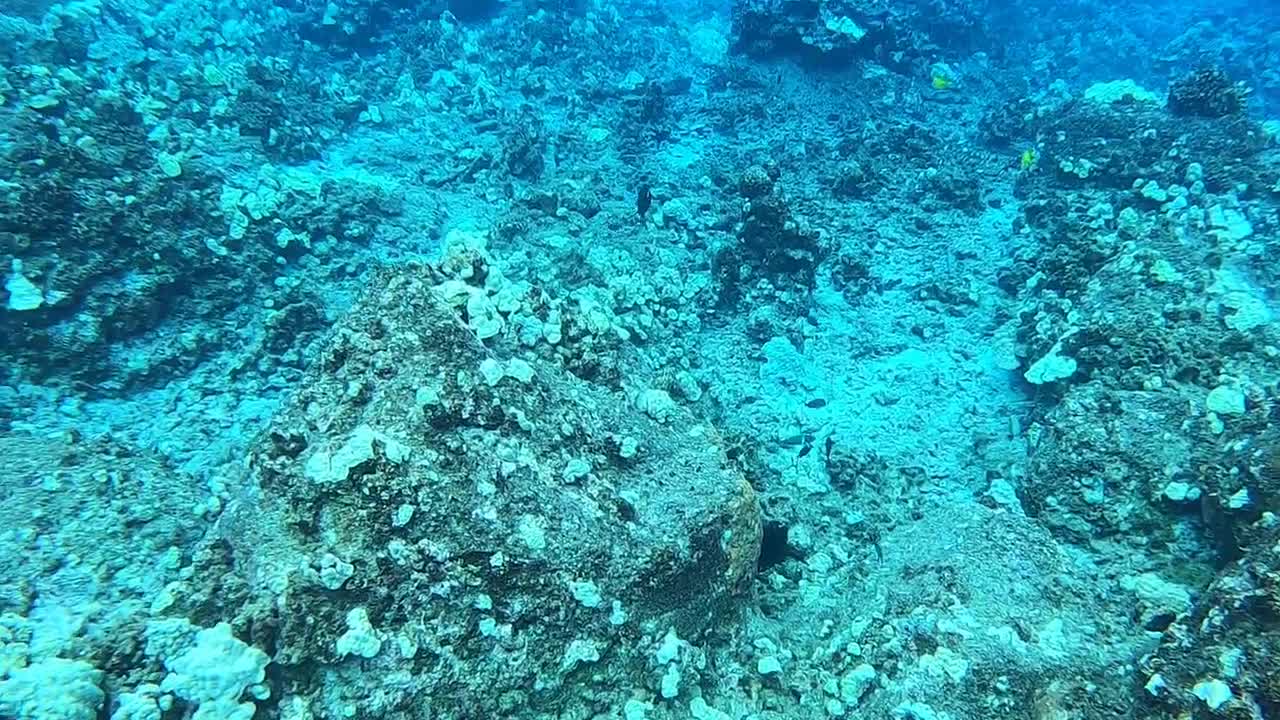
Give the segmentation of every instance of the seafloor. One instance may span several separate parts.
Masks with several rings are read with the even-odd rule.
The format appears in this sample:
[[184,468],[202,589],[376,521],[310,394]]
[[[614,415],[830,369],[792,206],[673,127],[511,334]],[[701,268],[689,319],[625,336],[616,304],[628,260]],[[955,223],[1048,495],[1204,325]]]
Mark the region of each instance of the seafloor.
[[1016,2],[1009,0],[735,0],[722,3],[583,0],[4,0],[0,23],[0,718],[24,720],[745,719],[1038,720],[1280,718],[1280,303],[1280,11],[1268,2]]

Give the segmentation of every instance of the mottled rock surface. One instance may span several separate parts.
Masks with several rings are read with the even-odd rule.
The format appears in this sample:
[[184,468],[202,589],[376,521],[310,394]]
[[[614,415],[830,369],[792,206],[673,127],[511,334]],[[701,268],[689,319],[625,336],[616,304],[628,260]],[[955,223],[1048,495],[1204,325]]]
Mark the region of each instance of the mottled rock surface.
[[662,425],[614,395],[539,361],[528,362],[482,345],[432,286],[440,279],[425,266],[378,273],[365,296],[338,325],[311,373],[251,451],[250,466],[256,491],[235,513],[225,532],[254,588],[253,608],[276,604],[278,619],[256,618],[255,626],[298,692],[333,672],[381,684],[391,673],[401,674],[394,687],[360,701],[365,713],[400,708],[404,717],[427,717],[442,707],[476,717],[560,704],[563,686],[585,694],[598,685],[642,685],[656,646],[672,628],[683,639],[711,629],[733,609],[732,597],[754,573],[761,527],[754,492],[723,457],[715,431],[681,412]]

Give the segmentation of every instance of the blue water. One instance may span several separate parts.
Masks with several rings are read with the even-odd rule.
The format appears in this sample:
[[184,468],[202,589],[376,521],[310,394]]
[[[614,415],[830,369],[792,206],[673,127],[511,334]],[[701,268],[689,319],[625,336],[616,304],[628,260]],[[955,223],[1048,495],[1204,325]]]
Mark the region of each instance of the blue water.
[[0,719],[317,720],[358,718],[1050,720],[1280,718],[1280,362],[1280,10],[1265,2],[1010,3],[1005,0],[446,0],[72,0],[9,0],[0,13]]

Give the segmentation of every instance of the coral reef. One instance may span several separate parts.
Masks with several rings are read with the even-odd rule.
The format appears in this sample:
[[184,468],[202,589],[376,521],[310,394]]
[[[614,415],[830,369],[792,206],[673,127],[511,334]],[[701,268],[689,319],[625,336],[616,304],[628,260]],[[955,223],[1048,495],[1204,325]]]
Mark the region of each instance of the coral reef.
[[[668,635],[695,640],[732,615],[732,597],[748,588],[758,554],[759,518],[753,491],[717,452],[714,428],[692,428],[687,414],[642,396],[634,406],[541,361],[484,347],[445,300],[436,274],[422,267],[378,273],[317,356],[316,365],[250,451],[252,497],[228,512],[226,542],[251,589],[241,621],[256,643],[272,648],[282,672],[300,687],[330,684],[326,678],[374,684],[386,673],[414,676],[391,693],[353,705],[364,714],[431,698],[433,712],[514,713],[557,708],[604,688],[641,687],[655,664],[652,655]],[[350,655],[365,658],[361,669],[339,662]]]
[[1177,80],[1169,86],[1169,108],[1174,114],[1216,118],[1239,115],[1245,111],[1247,103],[1247,90],[1245,86],[1231,81],[1226,72],[1218,68],[1210,68],[1197,71]]
[[19,0],[0,10],[0,577],[0,717],[261,720],[529,718],[652,720],[1268,719],[1279,713],[1280,341],[1280,19],[1266,2],[1133,3],[970,0],[492,1]]

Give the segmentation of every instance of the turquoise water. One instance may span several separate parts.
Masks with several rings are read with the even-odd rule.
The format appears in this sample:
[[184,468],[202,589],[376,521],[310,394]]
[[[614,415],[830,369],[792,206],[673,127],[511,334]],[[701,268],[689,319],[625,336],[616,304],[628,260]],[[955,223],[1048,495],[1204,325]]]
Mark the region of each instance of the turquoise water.
[[1280,718],[1280,433],[1273,420],[1279,384],[1280,12],[1265,3],[1012,3],[994,0],[631,0],[234,0],[9,0],[0,14],[0,719],[315,720],[366,718],[1046,720]]

